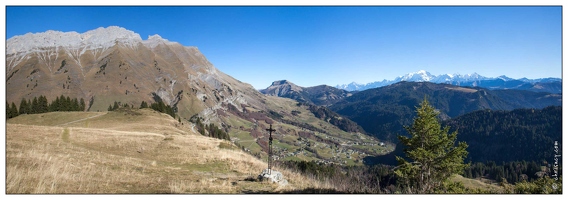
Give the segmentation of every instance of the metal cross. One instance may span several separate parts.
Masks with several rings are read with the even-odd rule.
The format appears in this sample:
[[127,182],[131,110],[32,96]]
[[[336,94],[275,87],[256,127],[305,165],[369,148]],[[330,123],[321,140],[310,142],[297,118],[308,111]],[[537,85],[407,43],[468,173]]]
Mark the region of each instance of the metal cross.
[[270,124],[270,128],[265,130],[269,131],[269,144],[268,161],[268,170],[269,174],[271,174],[272,158],[272,140],[273,140],[272,136],[272,132],[274,132],[277,130],[272,129],[272,124]]

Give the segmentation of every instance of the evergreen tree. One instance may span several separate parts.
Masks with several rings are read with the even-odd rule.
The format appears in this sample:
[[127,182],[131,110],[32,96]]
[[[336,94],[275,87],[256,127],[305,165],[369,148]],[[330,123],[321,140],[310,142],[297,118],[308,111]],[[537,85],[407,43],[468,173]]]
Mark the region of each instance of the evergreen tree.
[[14,102],[12,102],[11,105],[10,109],[11,108],[12,117],[17,117],[19,114],[16,106]]
[[401,143],[407,147],[404,150],[406,157],[411,160],[410,162],[401,157],[396,157],[399,164],[395,170],[395,174],[404,181],[409,192],[414,193],[430,193],[442,186],[443,182],[447,180],[452,174],[462,173],[468,165],[462,162],[469,152],[466,151],[467,145],[464,141],[455,146],[457,131],[448,135],[449,127],[446,126],[442,129],[437,117],[439,113],[433,108],[425,98],[417,109],[417,115],[411,127],[405,127],[411,137],[401,136],[397,136]]
[[148,108],[148,106],[147,102],[143,101],[142,101],[140,106],[141,110],[143,108]]
[[119,103],[115,101],[113,106],[112,109],[113,110],[117,110],[119,107]]
[[538,179],[530,182],[525,181],[515,184],[514,189],[514,193],[521,194],[562,194],[562,179],[561,177],[557,180],[548,176],[544,176],[544,177]]
[[70,97],[68,95],[65,99],[64,109],[62,110],[67,111],[72,111],[72,101]]
[[39,113],[39,109],[40,110],[38,101],[37,97],[34,97],[34,99],[32,101],[30,113],[32,114]]
[[78,98],[74,98],[71,102],[71,106],[70,111],[79,111],[80,108],[79,103],[77,99]]
[[85,102],[83,98],[81,98],[80,101],[79,105],[80,103],[79,111],[85,111],[86,107],[86,106]]
[[47,99],[45,96],[41,95],[38,99],[39,109],[39,113],[44,113],[49,112],[48,104],[48,100]]
[[20,116],[22,114],[27,114],[29,111],[29,107],[27,102],[23,97],[22,100],[20,104],[19,111]]
[[12,108],[11,108],[9,103],[6,101],[6,116],[9,120],[9,118],[13,118],[14,117],[14,113],[12,112]]
[[59,102],[59,100],[60,102],[59,97],[55,97],[57,98],[53,101],[51,103],[49,106],[49,111],[52,112],[58,111]]
[[58,111],[65,111],[66,100],[64,96],[62,95],[61,94],[58,104]]
[[16,113],[13,112],[13,108],[12,108],[11,104],[9,104],[6,100],[6,118],[8,119],[12,118],[16,116]]
[[32,114],[33,113],[32,108],[32,101],[28,99],[27,104],[27,114]]

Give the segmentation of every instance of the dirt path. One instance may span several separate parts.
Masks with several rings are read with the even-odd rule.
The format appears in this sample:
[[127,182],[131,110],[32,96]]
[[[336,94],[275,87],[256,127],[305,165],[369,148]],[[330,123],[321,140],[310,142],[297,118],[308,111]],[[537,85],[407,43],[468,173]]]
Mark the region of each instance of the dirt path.
[[100,113],[100,114],[93,116],[77,120],[61,124],[55,126],[62,126],[78,122],[94,118],[107,114],[105,113]]

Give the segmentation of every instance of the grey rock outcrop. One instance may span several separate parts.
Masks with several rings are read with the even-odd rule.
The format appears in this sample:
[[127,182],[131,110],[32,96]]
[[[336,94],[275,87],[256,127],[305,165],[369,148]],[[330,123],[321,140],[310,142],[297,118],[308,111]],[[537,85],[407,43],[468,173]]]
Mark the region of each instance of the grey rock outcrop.
[[260,175],[258,177],[259,180],[264,181],[269,181],[272,183],[277,183],[281,185],[287,185],[288,183],[286,179],[285,180],[281,172],[273,170],[265,169],[264,169]]

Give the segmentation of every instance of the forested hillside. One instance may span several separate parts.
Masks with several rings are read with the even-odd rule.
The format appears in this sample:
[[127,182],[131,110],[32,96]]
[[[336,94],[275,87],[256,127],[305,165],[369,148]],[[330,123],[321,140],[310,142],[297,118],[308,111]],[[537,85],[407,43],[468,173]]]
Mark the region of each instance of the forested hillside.
[[487,109],[496,110],[511,110],[519,108],[535,108],[540,109],[550,105],[561,106],[561,94],[540,93],[516,90],[492,90],[481,88],[475,88],[461,87],[445,84],[438,84],[423,82],[401,82],[392,85],[379,88],[366,90],[355,94],[329,107],[332,110],[339,114],[347,117],[359,124],[366,132],[379,138],[396,142],[396,134],[406,134],[402,126],[410,124],[415,115],[414,110],[420,101],[426,97],[431,103],[440,113],[440,118],[444,120],[462,115],[474,111]]
[[[543,163],[543,161],[549,162],[553,162],[555,153],[554,148],[554,141],[562,142],[562,108],[559,106],[553,106],[542,109],[517,109],[510,111],[498,111],[484,110],[474,112],[448,120],[442,122],[442,126],[450,126],[450,132],[458,131],[457,141],[464,141],[470,146],[466,149],[469,153],[466,162],[494,162],[500,165],[504,162],[521,161]],[[367,157],[364,161],[368,164],[379,164],[396,165],[395,156],[403,156],[403,149],[398,143],[396,149],[387,155],[374,157]]]
[[445,125],[449,125],[452,131],[458,129],[458,141],[465,141],[470,145],[468,149],[470,160],[476,162],[492,161],[499,162],[518,161],[522,160],[539,162],[543,160],[551,161],[554,157],[554,141],[562,141],[562,108],[559,106],[552,106],[542,109],[518,109],[511,111],[494,111],[488,110],[476,111],[444,122]]

